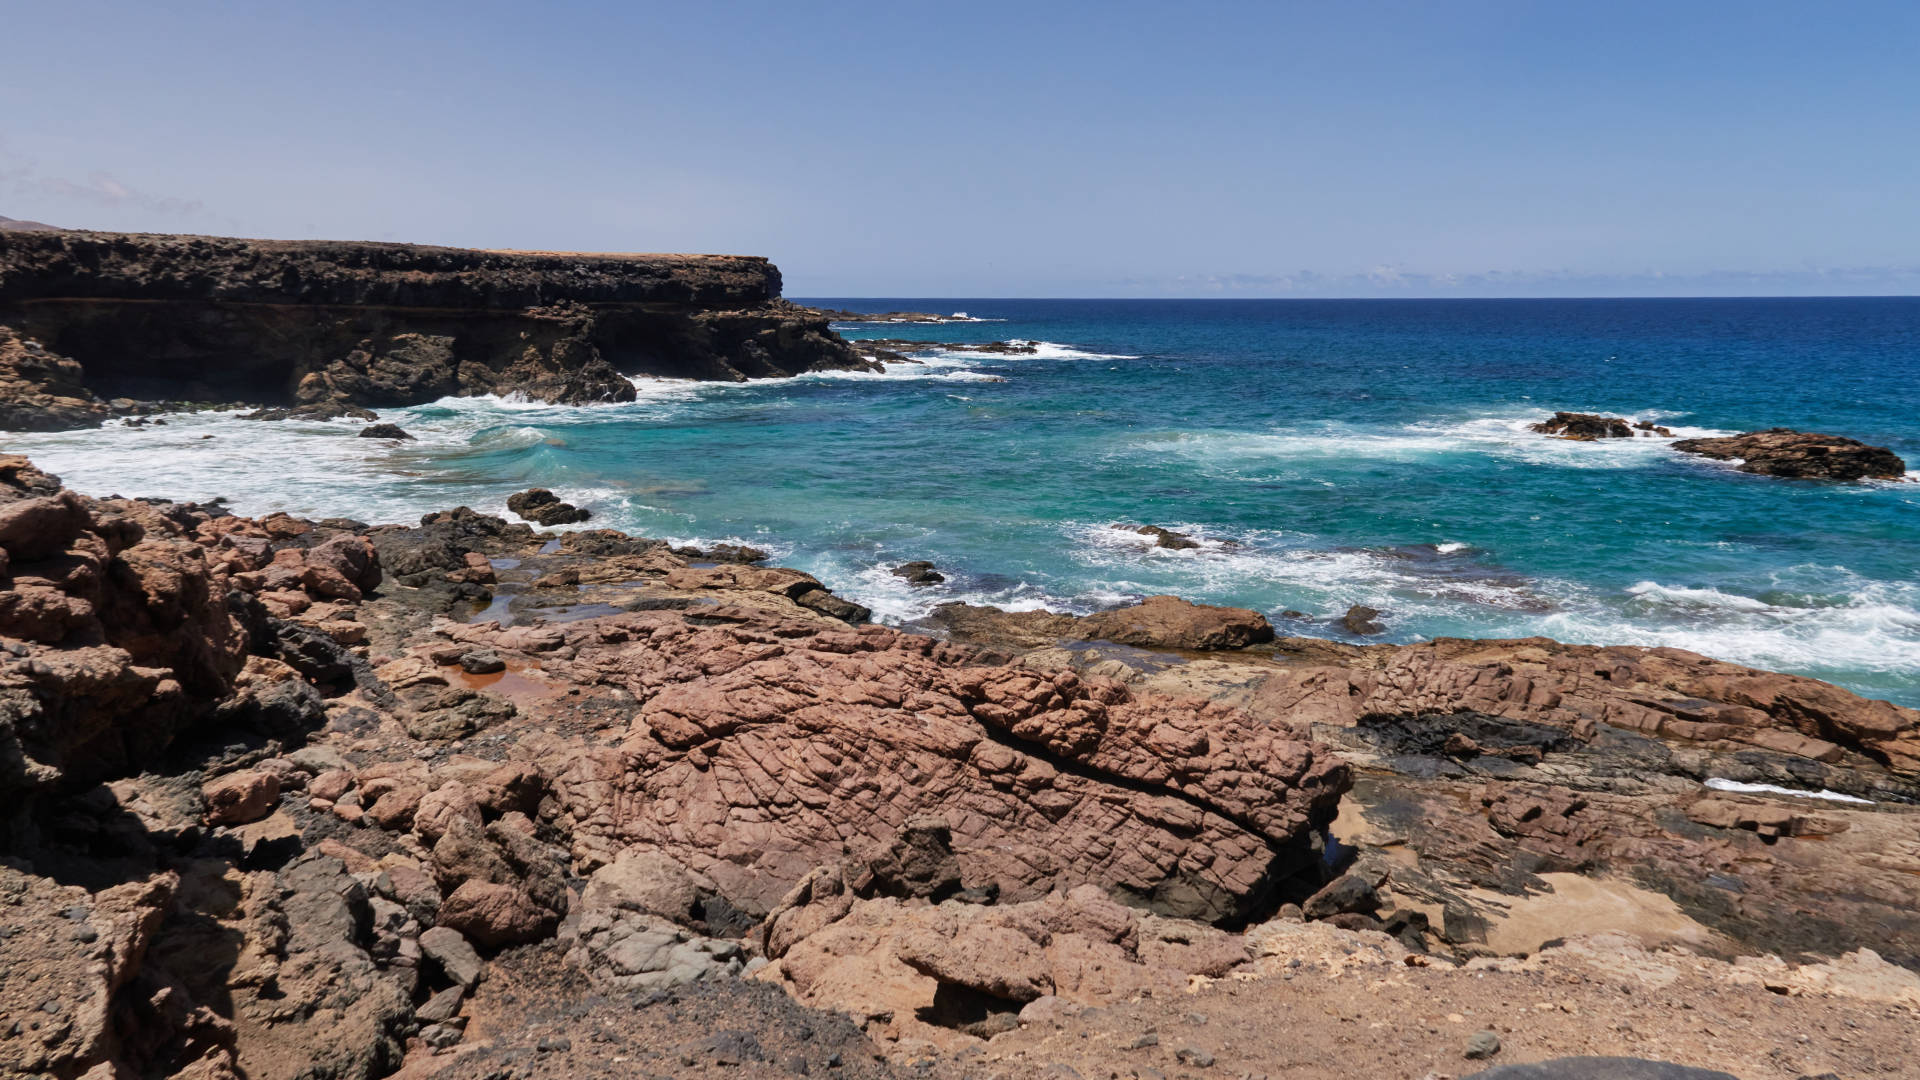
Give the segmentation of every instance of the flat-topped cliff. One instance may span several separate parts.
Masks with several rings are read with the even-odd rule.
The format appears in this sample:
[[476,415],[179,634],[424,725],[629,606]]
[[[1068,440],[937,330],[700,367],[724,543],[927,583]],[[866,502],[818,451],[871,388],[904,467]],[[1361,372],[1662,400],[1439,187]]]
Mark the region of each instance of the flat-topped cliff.
[[767,259],[748,256],[487,251],[372,242],[286,241],[68,231],[0,232],[0,322],[53,353],[80,363],[86,388],[100,397],[247,400],[322,416],[423,403],[443,396],[502,393],[567,404],[631,400],[630,374],[726,380],[871,367],[829,329],[825,318],[780,301],[781,274]]

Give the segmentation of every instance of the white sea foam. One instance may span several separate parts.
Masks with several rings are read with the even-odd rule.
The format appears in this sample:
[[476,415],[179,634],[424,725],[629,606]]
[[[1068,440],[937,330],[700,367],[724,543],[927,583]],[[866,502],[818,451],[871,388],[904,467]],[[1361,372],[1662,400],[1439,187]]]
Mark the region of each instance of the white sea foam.
[[[1560,439],[1531,431],[1528,426],[1544,418],[1537,412],[1445,420],[1426,421],[1389,427],[1359,425],[1336,421],[1309,422],[1262,433],[1221,431],[1178,432],[1139,439],[1132,446],[1138,453],[1183,455],[1214,475],[1251,479],[1246,470],[1293,460],[1356,459],[1412,461],[1449,454],[1473,454],[1491,456],[1532,464],[1587,469],[1641,469],[1672,458],[1671,439],[1660,437],[1582,441]],[[1730,434],[1716,429],[1673,427],[1676,438]]]
[[1825,789],[1816,791],[1788,788],[1769,784],[1744,782],[1721,778],[1710,778],[1704,782],[1704,787],[1712,790],[1754,794],[1765,793],[1864,805],[1873,805],[1870,800]]
[[[1613,604],[1588,596],[1540,619],[1537,631],[1564,641],[1677,647],[1752,667],[1793,671],[1866,671],[1893,674],[1920,670],[1920,585],[1867,579],[1843,567],[1807,565],[1775,572],[1759,598],[1722,589],[1641,582],[1629,588],[1625,604]],[[1805,580],[1821,582],[1817,594],[1799,588]]]
[[1074,543],[1074,560],[1099,571],[1109,587],[1135,595],[1171,591],[1196,599],[1243,604],[1247,595],[1286,595],[1289,604],[1323,613],[1337,613],[1359,603],[1396,612],[1401,618],[1457,616],[1463,609],[1502,612],[1536,611],[1551,604],[1539,584],[1468,564],[1429,564],[1408,551],[1330,547],[1309,535],[1275,530],[1246,530],[1224,537],[1197,523],[1177,522],[1165,526],[1196,538],[1200,549],[1178,550],[1156,547],[1152,538],[1105,524],[1068,523],[1064,528]]

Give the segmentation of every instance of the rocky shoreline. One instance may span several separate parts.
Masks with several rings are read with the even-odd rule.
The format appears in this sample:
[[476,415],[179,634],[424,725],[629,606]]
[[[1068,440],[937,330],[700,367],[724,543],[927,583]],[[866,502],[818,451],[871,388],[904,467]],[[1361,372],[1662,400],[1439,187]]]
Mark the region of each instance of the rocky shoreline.
[[364,1077],[729,1076],[1457,1075],[1488,1064],[1620,1052],[1758,1077],[1897,1075],[1920,1009],[1920,712],[1674,649],[1574,646],[1538,639],[1359,646],[1279,635],[1256,613],[1162,598],[1090,617],[948,608],[935,635],[872,625],[860,605],[754,552],[684,551],[605,529],[551,534],[458,507],[404,526],[232,515],[215,506],[81,496],[18,457],[0,458],[0,791],[9,805],[0,834],[0,1070],[36,1076]]
[[0,345],[0,401],[8,402],[7,426],[17,430],[94,426],[110,415],[152,411],[141,402],[184,401],[257,404],[258,418],[370,416],[370,409],[422,404],[447,396],[501,394],[566,405],[633,400],[632,374],[729,381],[823,370],[876,370],[830,329],[828,316],[782,301],[779,270],[758,257],[479,251],[402,244],[249,240],[149,234],[0,230]]

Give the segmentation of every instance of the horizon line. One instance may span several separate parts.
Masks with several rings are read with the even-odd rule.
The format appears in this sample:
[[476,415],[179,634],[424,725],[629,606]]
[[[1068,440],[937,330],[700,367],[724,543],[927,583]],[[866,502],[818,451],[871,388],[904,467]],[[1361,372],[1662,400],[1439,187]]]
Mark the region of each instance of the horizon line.
[[1437,301],[1492,302],[1532,302],[1622,300],[1643,301],[1831,300],[1869,300],[1920,299],[1920,293],[1861,294],[1753,294],[1731,295],[1601,295],[1579,296],[1465,296],[1449,295],[1415,296],[1034,296],[887,295],[823,294],[809,296],[781,296],[790,301],[816,300],[935,300],[1000,302],[1005,301],[1191,301],[1231,302],[1247,301],[1344,302],[1414,302]]

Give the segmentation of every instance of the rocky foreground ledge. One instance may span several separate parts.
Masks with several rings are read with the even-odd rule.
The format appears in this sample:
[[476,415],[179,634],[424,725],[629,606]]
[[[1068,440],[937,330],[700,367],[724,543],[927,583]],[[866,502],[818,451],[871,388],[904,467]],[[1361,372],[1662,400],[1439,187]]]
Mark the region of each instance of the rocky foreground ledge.
[[[356,1077],[767,1076],[1421,1075],[1575,1054],[1628,1053],[1769,1078],[1903,1068],[1920,1004],[1920,714],[1807,679],[1753,671],[1675,650],[1575,647],[1539,640],[1358,647],[1264,633],[1259,615],[1162,598],[1101,619],[1056,622],[971,609],[946,639],[879,626],[806,575],[602,530],[553,535],[460,508],[407,527],[231,515],[214,506],[82,497],[13,456],[0,459],[0,907],[0,1073],[44,1076]],[[1848,803],[1717,790],[1714,779],[1849,794]]]
[[[80,365],[86,399],[103,405],[112,399],[258,403],[311,416],[360,415],[368,409],[419,404],[449,395],[510,394],[564,404],[632,400],[627,374],[730,380],[872,366],[829,329],[827,316],[780,301],[781,275],[767,259],[743,256],[482,251],[387,243],[255,240],[150,234],[0,230],[0,323],[40,351]],[[64,404],[37,426],[85,422],[88,417]],[[78,398],[65,383],[31,392]]]

